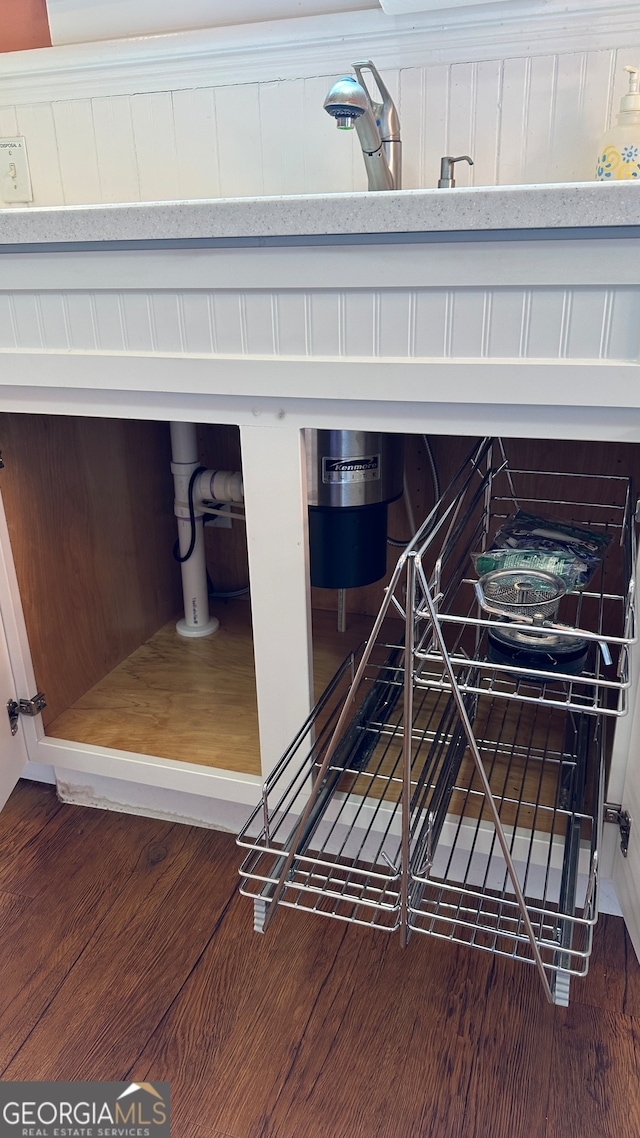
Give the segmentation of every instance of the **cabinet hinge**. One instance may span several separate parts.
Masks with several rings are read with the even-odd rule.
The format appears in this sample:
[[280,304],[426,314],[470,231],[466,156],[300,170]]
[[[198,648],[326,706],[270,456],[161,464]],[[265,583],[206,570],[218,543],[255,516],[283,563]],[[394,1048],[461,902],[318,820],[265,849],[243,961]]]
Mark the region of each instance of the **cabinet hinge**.
[[622,809],[620,805],[604,803],[604,821],[618,825],[620,832],[620,848],[624,857],[627,857],[631,824],[631,820],[628,811]]
[[41,713],[46,706],[46,699],[44,693],[40,692],[28,700],[24,699],[18,701],[11,699],[7,702],[7,710],[12,736],[17,733],[18,727],[19,715],[21,714],[33,717]]

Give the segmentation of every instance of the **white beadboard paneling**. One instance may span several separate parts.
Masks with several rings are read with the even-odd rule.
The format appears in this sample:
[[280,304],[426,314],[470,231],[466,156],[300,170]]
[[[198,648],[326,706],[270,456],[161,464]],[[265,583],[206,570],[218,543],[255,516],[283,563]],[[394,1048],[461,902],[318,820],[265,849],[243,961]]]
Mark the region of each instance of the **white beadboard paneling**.
[[450,354],[450,335],[451,301],[450,295],[444,291],[430,290],[422,290],[415,293],[415,355],[424,358],[440,358]]
[[379,354],[379,328],[378,307],[376,303],[376,293],[369,290],[354,290],[347,293],[345,299],[345,354],[349,356],[362,356],[369,357]]
[[[437,186],[439,175],[441,157],[447,154],[449,142],[448,133],[450,86],[448,66],[436,66],[425,71],[423,84],[424,100],[422,111],[422,148],[424,165],[420,175],[420,185],[425,188]],[[403,149],[411,151],[413,143],[409,138],[407,144],[403,143]]]
[[215,351],[224,354],[242,354],[242,333],[241,294],[231,291],[227,293],[217,293],[213,295],[210,309],[213,320]]
[[26,292],[13,294],[10,301],[13,319],[15,323],[17,347],[30,347],[38,349],[44,347],[42,323],[40,318],[37,294]]
[[301,292],[292,291],[279,293],[277,300],[278,334],[280,354],[287,356],[305,355],[308,349],[307,342],[305,315],[308,305],[307,297]]
[[[33,205],[56,205],[65,203],[64,189],[61,174],[52,105],[42,104],[16,106],[17,132],[25,137],[34,199]],[[77,161],[82,160],[79,151]]]
[[563,289],[533,289],[531,293],[529,330],[527,341],[527,358],[558,358],[560,353],[563,305]]
[[473,125],[474,129],[469,152],[474,161],[474,166],[469,172],[470,185],[478,186],[498,184],[497,160],[500,116],[502,69],[500,61],[492,60],[475,64],[475,101]]
[[400,73],[400,94],[398,106],[403,138],[403,153],[402,157],[403,175],[403,187],[408,188],[421,188],[425,165],[424,98],[425,68],[404,68]]
[[[339,132],[321,104],[332,81],[351,67],[338,56],[332,73],[262,83],[234,83],[223,86],[185,84],[179,89],[101,98],[54,99],[49,103],[0,106],[0,129],[26,137],[36,205],[53,204],[324,193],[367,189],[366,173],[356,132]],[[540,54],[383,69],[383,76],[399,105],[403,139],[403,183],[406,189],[436,186],[442,155],[469,152],[476,165],[456,168],[457,185],[519,184],[590,179],[599,136],[617,110],[625,83],[623,63],[640,61],[639,45],[627,48]]]
[[132,100],[128,97],[121,96],[92,99],[92,106],[96,153],[101,191],[101,202],[134,202],[140,200],[140,192],[137,157],[134,139],[132,116]]
[[[320,355],[341,356],[347,354],[347,306],[351,299],[341,292],[327,291],[313,293],[308,298],[306,309],[306,350],[309,355]],[[364,354],[370,355],[370,351]]]
[[[586,58],[584,54],[558,56],[555,77],[555,92],[553,122],[549,160],[549,181],[577,180],[590,147],[583,134],[583,122],[582,109],[586,76]],[[571,121],[574,125],[573,132],[567,132],[565,124]]]
[[186,349],[186,336],[182,316],[181,296],[171,291],[157,291],[150,295],[149,315],[152,329],[152,339],[155,350],[161,352],[183,354]]
[[523,133],[521,153],[522,163],[520,178],[522,182],[548,181],[549,157],[554,126],[554,95],[556,76],[556,56],[541,56],[531,58],[529,62],[527,98],[523,118]]
[[[220,175],[220,191],[223,197],[251,196],[261,196],[263,192],[262,167],[263,163],[259,92],[257,83],[218,88],[215,93],[217,137]],[[282,129],[287,127],[283,122]]]
[[211,312],[211,297],[206,293],[194,291],[183,292],[181,297],[182,315],[185,339],[185,346],[187,353],[200,354],[212,353],[216,350],[215,341],[212,335]]
[[[475,64],[465,64],[451,67],[449,74],[449,96],[448,101],[449,109],[446,154],[455,157],[467,154],[472,157],[476,148],[474,143],[477,94],[477,69]],[[456,184],[463,187],[473,184],[471,169],[467,163],[461,162],[454,167]]]
[[462,289],[455,292],[453,302],[453,320],[451,337],[450,354],[454,357],[479,357],[483,355],[484,332],[485,326],[485,291],[478,289]]
[[174,92],[172,98],[176,162],[180,198],[187,199],[214,198],[220,196],[220,176],[214,91],[210,88]]
[[611,294],[611,302],[610,323],[606,347],[606,358],[613,359],[636,360],[640,359],[640,290],[619,288]]
[[109,291],[101,291],[89,296],[89,318],[94,321],[97,347],[102,350],[125,351],[128,346],[127,328],[125,318],[125,308],[123,296],[119,292]]
[[523,334],[523,320],[525,316],[525,291],[517,289],[497,289],[492,292],[491,320],[487,335],[487,355],[491,357],[504,358],[517,358],[522,354]]
[[178,168],[173,121],[173,108],[171,91],[151,94],[134,95],[131,100],[133,134],[141,201],[178,200],[180,196]]
[[[322,102],[331,84],[331,78],[302,79],[259,85],[260,120],[263,163],[263,193],[268,194],[303,194],[309,192],[310,184],[322,185],[325,192],[352,182],[352,169],[350,147],[340,144],[334,122],[323,109]],[[310,145],[313,141],[313,154]]]
[[[75,351],[87,351],[96,350],[99,346],[97,330],[97,310],[98,302],[92,294],[78,291],[65,294],[64,298],[70,346]],[[123,347],[121,335],[118,342],[111,338],[111,343],[116,342],[119,348]]]
[[4,349],[8,348],[10,349],[18,346],[17,333],[11,295],[4,293],[0,293],[0,348]]
[[270,355],[275,354],[275,342],[277,334],[274,330],[274,314],[270,293],[257,291],[245,294],[244,315],[246,323],[246,343],[248,353],[256,355]]
[[[497,161],[498,184],[512,185],[521,183],[525,149],[526,108],[528,99],[528,86],[530,79],[530,62],[525,58],[504,60],[502,75],[500,113],[499,138]],[[542,180],[548,180],[543,176]]]
[[37,298],[39,322],[41,326],[43,344],[55,350],[64,350],[70,348],[70,340],[69,327],[66,308],[66,297],[62,294],[58,294],[51,292],[42,292]]
[[640,349],[640,289],[591,286],[568,288],[487,288],[462,286],[451,288],[330,288],[311,291],[218,289],[210,292],[173,289],[34,291],[0,292],[0,347],[26,350],[136,352],[165,355],[302,356],[361,359],[446,358],[637,360]]
[[411,356],[415,354],[415,316],[416,306],[414,293],[407,289],[397,289],[386,295],[380,305],[379,328],[379,341],[377,345],[377,352],[380,356],[393,357]]
[[581,141],[581,153],[576,162],[576,177],[588,180],[594,177],[599,140],[607,126],[609,105],[613,91],[613,81],[625,61],[621,57],[622,53],[609,51],[591,52],[586,55],[586,71],[579,126]]
[[0,137],[7,138],[17,137],[19,133],[15,106],[10,105],[0,106]]
[[582,358],[595,359],[600,358],[604,324],[608,319],[608,308],[605,289],[573,289],[570,325],[568,331],[566,347],[566,356],[570,358]]
[[98,168],[95,131],[91,101],[85,100],[62,101],[54,103],[52,108],[54,120],[62,182],[66,204],[84,204],[103,200]]
[[154,340],[149,309],[149,298],[147,294],[141,292],[131,291],[122,294],[122,301],[125,347],[129,351],[152,352],[158,350]]

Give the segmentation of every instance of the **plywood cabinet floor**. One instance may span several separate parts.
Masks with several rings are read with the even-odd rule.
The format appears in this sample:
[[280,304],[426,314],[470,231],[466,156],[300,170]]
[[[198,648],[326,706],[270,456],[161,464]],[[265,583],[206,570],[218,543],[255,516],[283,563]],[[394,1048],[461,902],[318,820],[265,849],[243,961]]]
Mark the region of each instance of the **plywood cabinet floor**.
[[[250,606],[245,600],[229,602],[218,602],[211,608],[222,624],[216,635],[201,639],[180,638],[172,620],[47,726],[47,736],[258,775],[260,762]],[[372,617],[350,614],[346,634],[336,632],[336,613],[321,611],[314,613],[314,664],[316,695],[321,693],[345,655],[370,633]]]

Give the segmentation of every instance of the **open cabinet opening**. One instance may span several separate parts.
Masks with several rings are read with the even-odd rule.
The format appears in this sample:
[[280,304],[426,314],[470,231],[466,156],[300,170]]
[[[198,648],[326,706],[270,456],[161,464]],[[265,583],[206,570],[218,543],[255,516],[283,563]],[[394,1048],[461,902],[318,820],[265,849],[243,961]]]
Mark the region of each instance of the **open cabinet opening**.
[[[198,640],[179,636],[175,627],[183,606],[179,566],[173,555],[176,538],[169,424],[145,420],[2,413],[0,435],[4,464],[1,485],[37,684],[45,692],[44,729],[49,737],[261,776],[245,524],[213,514],[204,528],[210,612],[221,621],[218,632]],[[319,697],[345,656],[367,639],[401,547],[432,509],[438,490],[446,485],[472,442],[466,437],[407,435],[405,439],[404,492],[388,505],[387,574],[371,584],[344,590],[344,617],[340,620],[338,590],[312,587],[315,697]],[[640,448],[631,445],[513,440],[504,443],[511,459],[530,469],[628,474],[640,480]],[[242,471],[239,431],[235,426],[202,424],[197,427],[198,458],[203,467]],[[389,613],[389,628],[400,623],[398,614]]]
[[[349,661],[265,785],[263,800],[242,831],[238,842],[249,850],[241,869],[242,891],[254,901],[254,926],[265,930],[279,904],[399,934],[404,945],[416,931],[535,964],[550,1002],[567,1004],[570,978],[586,974],[597,913],[606,781],[605,726],[628,712],[631,686],[630,657],[635,638],[635,449],[499,440],[440,440],[442,465],[453,463],[454,476],[395,566],[366,647]],[[395,611],[400,635],[390,639],[385,620]]]
[[[203,528],[209,613],[219,621],[218,631],[203,637],[182,636],[175,630],[184,606],[176,544],[170,424],[146,420],[3,413],[0,417],[3,463],[1,487],[37,686],[47,698],[42,720],[47,737],[261,776],[246,529],[238,505],[206,516]],[[319,696],[347,653],[367,638],[384,589],[384,579],[368,587],[348,590],[346,616],[339,629],[337,591],[312,588],[315,697]],[[239,429],[230,425],[200,424],[196,426],[197,460],[205,469],[243,471]],[[409,461],[415,510],[424,513],[424,457],[416,452]],[[391,505],[388,531],[402,541],[410,536],[406,499]],[[388,570],[392,567],[398,549],[388,545]]]

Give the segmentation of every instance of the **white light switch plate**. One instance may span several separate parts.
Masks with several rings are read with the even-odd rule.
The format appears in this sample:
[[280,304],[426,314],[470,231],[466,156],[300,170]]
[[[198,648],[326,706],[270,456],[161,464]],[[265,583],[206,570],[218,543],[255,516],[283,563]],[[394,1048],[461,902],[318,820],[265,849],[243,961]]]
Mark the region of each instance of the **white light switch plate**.
[[0,197],[4,203],[27,203],[33,201],[33,196],[26,149],[26,143],[24,137],[0,138]]

